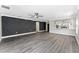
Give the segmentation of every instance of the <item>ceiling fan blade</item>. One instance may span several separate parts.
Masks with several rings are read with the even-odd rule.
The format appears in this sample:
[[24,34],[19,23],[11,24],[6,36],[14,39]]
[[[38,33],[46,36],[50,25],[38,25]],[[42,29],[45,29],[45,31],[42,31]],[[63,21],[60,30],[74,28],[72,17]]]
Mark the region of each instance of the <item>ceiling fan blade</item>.
[[29,14],[29,17],[31,18],[35,18],[44,17],[41,15],[38,14],[40,13],[32,13],[34,14]]

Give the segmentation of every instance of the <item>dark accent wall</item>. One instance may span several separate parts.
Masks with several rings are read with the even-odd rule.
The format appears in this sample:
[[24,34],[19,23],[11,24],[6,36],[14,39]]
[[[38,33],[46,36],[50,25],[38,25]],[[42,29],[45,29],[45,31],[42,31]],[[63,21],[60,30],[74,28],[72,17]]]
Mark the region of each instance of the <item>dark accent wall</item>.
[[46,22],[40,22],[39,25],[40,23],[39,27],[40,25],[40,30],[46,30]]
[[36,31],[36,22],[31,20],[26,20],[12,17],[2,16],[2,36],[5,36],[18,34],[31,32]]

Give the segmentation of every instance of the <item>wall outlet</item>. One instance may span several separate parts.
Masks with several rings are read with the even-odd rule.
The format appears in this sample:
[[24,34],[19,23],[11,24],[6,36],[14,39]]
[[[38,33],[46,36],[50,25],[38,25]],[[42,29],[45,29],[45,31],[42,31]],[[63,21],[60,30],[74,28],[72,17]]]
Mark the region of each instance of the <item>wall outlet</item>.
[[18,33],[17,31],[16,33]]

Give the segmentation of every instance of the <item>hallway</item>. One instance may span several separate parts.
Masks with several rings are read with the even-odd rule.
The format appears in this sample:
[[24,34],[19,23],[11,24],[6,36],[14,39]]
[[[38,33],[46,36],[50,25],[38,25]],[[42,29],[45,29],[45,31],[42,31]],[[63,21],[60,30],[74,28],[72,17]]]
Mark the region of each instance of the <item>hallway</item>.
[[1,44],[0,42],[0,52],[5,53],[5,52],[8,53],[18,53],[16,52],[21,53],[76,53],[77,52],[78,53],[79,52],[79,48],[76,41],[74,36],[63,35],[59,34],[52,34],[54,33],[51,34],[47,32],[41,32],[43,33],[39,33],[28,35],[23,36],[19,37],[12,38],[6,39],[3,40]]

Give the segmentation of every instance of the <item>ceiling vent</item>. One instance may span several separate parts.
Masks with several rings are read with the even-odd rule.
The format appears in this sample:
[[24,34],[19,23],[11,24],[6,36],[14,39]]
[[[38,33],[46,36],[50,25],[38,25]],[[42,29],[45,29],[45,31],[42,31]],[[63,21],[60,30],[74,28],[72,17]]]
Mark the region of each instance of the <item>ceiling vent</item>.
[[6,9],[10,9],[10,7],[5,5],[2,5],[1,7]]

